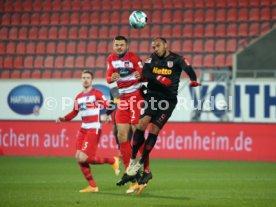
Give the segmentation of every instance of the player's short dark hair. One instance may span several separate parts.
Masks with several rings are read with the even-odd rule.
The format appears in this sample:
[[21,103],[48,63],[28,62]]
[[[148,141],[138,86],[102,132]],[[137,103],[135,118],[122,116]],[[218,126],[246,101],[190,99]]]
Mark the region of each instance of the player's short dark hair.
[[93,79],[94,75],[92,71],[87,70],[83,70],[82,73],[83,74],[90,74],[92,79]]
[[116,40],[123,40],[127,43],[128,43],[128,39],[126,37],[122,36],[117,36],[114,38],[114,42]]
[[152,41],[161,40],[163,43],[167,43],[167,40],[165,38],[161,37],[155,37]]

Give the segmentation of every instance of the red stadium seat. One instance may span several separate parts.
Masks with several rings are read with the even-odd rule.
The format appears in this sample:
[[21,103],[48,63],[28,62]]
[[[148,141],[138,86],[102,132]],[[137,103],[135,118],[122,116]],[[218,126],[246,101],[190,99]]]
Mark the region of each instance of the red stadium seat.
[[16,48],[16,43],[14,42],[8,42],[6,48],[7,55],[8,54],[13,54],[11,55],[15,54]]
[[21,78],[25,79],[29,79],[31,77],[31,73],[30,70],[24,70],[21,75]]
[[90,11],[92,9],[92,5],[90,4],[93,3],[89,1],[91,0],[83,0],[81,6],[81,10],[86,11]]
[[43,3],[43,8],[42,6],[43,11],[50,11],[48,12],[52,11],[52,1],[50,0],[45,0]]
[[24,68],[30,68],[30,69],[34,67],[34,57],[32,56],[27,56],[26,58],[25,56],[24,62],[23,66],[24,64]]
[[[129,26],[128,26],[122,25],[124,26],[120,26],[120,30],[119,34],[122,35],[124,35],[128,37],[129,35]],[[145,27],[144,29],[148,28],[149,27]],[[149,32],[148,33],[149,35]]]
[[42,41],[40,42],[38,42],[36,46],[36,53],[39,54],[45,54],[46,48],[46,43]]
[[80,17],[80,24],[82,25],[86,25],[90,23],[90,14],[87,12],[83,12]]
[[7,13],[5,14],[3,14],[1,24],[3,26],[7,26],[11,24],[11,14]]
[[24,66],[23,61],[23,57],[21,56],[17,56],[14,60],[14,68],[19,69],[23,68],[23,64]]
[[182,47],[182,51],[185,52],[189,53],[192,52],[193,44],[191,40],[185,40],[183,43]]
[[252,7],[259,7],[260,5],[260,0],[250,0],[249,2],[249,6]]
[[205,26],[205,30],[204,35],[206,37],[214,37],[215,35],[215,28],[214,24],[208,24]]
[[173,20],[172,18],[172,14],[171,10],[165,10],[164,12],[163,10],[162,18],[162,22],[165,23],[171,24]]
[[115,25],[114,26],[110,26],[109,29],[108,37],[113,39],[115,35],[116,36],[119,35],[119,26]]
[[[271,0],[261,0],[260,3],[261,6],[267,7],[271,6]],[[272,2],[274,2],[273,0]]]
[[99,12],[97,12],[93,11],[90,15],[90,24],[99,24],[100,22],[100,17]]
[[74,0],[71,5],[72,5],[72,10],[75,11],[80,11],[81,9],[81,1],[77,0]]
[[1,79],[9,79],[10,77],[10,71],[8,70],[2,70],[1,75]]
[[14,11],[19,12],[23,10],[23,2],[21,1],[15,1],[14,6],[13,4],[13,9]]
[[227,27],[227,36],[230,37],[236,37],[237,33],[237,28],[236,23],[232,23],[231,25],[230,23]]
[[247,37],[248,35],[248,27],[247,23],[243,23],[239,25],[238,30],[238,34],[236,34],[240,37]]
[[49,30],[48,34],[48,38],[51,40],[56,40],[58,37],[58,27],[51,27]]
[[85,64],[85,57],[83,56],[77,56],[75,60],[75,68],[84,68]]
[[71,0],[63,0],[62,2],[62,6],[61,9],[62,7],[62,11],[70,11],[71,9]]
[[77,54],[85,54],[86,52],[86,45],[87,45],[85,41],[80,41],[77,45]]
[[205,7],[208,8],[215,8],[216,6],[216,1],[214,0],[210,0],[208,1],[209,0],[205,1]]
[[54,66],[54,57],[52,56],[48,56],[45,58],[44,67],[47,68],[53,68]]
[[65,70],[62,74],[62,78],[71,78],[72,76],[72,71],[70,70]]
[[3,63],[3,67],[6,68],[12,69],[14,66],[13,58],[10,56],[6,56]]
[[216,41],[215,46],[215,51],[218,52],[225,52],[225,40],[224,39],[220,39]]
[[39,29],[41,30],[38,31],[38,38],[41,39],[48,39],[48,35],[47,28],[43,27]]
[[186,23],[193,23],[194,21],[194,19],[193,10],[186,10],[184,14],[183,22],[184,21]]
[[[113,0],[113,5],[108,5],[108,7],[110,10],[121,10],[121,5],[122,7],[121,3],[122,4],[121,0]],[[103,2],[103,7],[107,7],[106,5],[111,3],[110,2],[109,0],[107,2],[109,3]]]
[[210,67],[208,68],[214,67],[214,56],[210,54],[209,54],[204,57],[203,66],[206,67]]
[[57,43],[56,52],[59,54],[65,54],[66,52],[66,43],[64,42],[59,42]]
[[227,15],[227,22],[236,22],[237,20],[237,13],[236,8],[232,8],[228,10]]
[[39,70],[34,70],[31,74],[31,78],[36,79],[40,79],[41,77],[41,71]]
[[45,70],[42,74],[41,78],[50,79],[51,77],[51,72],[53,71],[49,70]]
[[235,9],[238,5],[237,0],[231,0],[230,2],[229,0],[227,6],[230,7],[234,7]]
[[79,30],[78,37],[81,39],[87,39],[88,37],[88,28],[86,26],[82,26]]
[[221,8],[226,8],[227,6],[227,0],[218,0],[220,1],[216,1],[216,7]]
[[142,5],[143,10],[148,9],[152,9],[153,5],[152,5],[151,1],[144,1]]
[[239,10],[238,15],[238,21],[243,22],[249,21],[248,20],[248,9],[247,8],[243,8]]
[[99,43],[98,41],[97,48],[97,53],[107,53],[107,42],[105,41],[100,41]]
[[149,53],[150,50],[151,52],[149,42],[146,40],[142,40],[141,42],[140,40],[139,51],[141,53]]
[[77,47],[76,42],[69,42],[67,45],[66,53],[67,52],[69,54],[75,54],[77,50]]
[[105,12],[101,12],[100,19],[100,23],[103,24],[109,24],[110,22],[110,20],[109,11],[103,11]]
[[[208,9],[205,11],[205,15],[204,20],[206,22],[214,22],[216,18],[215,17],[215,10],[213,9]],[[209,2],[214,2],[212,1],[206,1]]]
[[195,55],[193,56],[192,65],[196,68],[202,67],[202,55]]
[[[12,12],[13,10],[13,2],[11,1],[6,1],[5,5],[4,6],[4,11],[8,12]],[[2,7],[3,5],[4,4],[0,4]]]
[[46,53],[49,54],[55,54],[56,52],[56,46],[55,42],[50,42],[47,44]]
[[75,78],[80,79],[81,75],[81,70],[75,70],[73,73],[72,78]]
[[2,70],[4,62],[4,58],[0,56],[0,67]]
[[186,25],[186,26],[182,28],[182,35],[185,37],[193,37],[193,29],[192,25]]
[[55,59],[54,63],[54,67],[57,68],[63,68],[64,66],[64,57],[62,56],[57,56]]
[[100,10],[101,8],[101,0],[93,0],[93,5],[92,3],[93,10]]
[[28,13],[24,13],[21,18],[21,24],[24,25],[29,25],[30,23],[30,17]]
[[174,40],[171,45],[171,50],[174,52],[178,53],[182,52],[182,41],[180,40]]
[[259,23],[252,23],[251,25],[250,23],[249,30],[249,36],[258,36],[260,33],[260,27]]
[[31,25],[40,25],[40,15],[37,13],[33,13],[31,17]]
[[15,14],[12,14],[11,19],[11,25],[20,25],[21,16],[17,13],[13,13]]
[[249,16],[249,21],[259,21],[259,13],[260,9],[258,8],[252,8],[254,9],[250,9]]
[[55,70],[52,74],[52,78],[60,79],[62,76],[62,72],[58,70]]
[[36,11],[41,11],[43,8],[43,4],[41,3],[44,3],[40,0],[35,0],[33,4],[33,10]]
[[109,27],[107,26],[101,26],[100,30],[99,31],[99,35],[101,38],[102,39],[108,38],[109,34],[109,30],[108,32]]
[[228,39],[226,43],[226,48],[227,52],[232,52],[236,51],[237,47],[237,44],[236,39]]
[[160,27],[159,25],[155,25],[151,27],[151,37],[157,37],[161,36],[161,32]]
[[203,41],[201,40],[195,40],[193,43],[193,51],[196,52],[202,52],[203,50]]
[[204,44],[204,52],[213,52],[215,47],[215,44],[213,39],[208,39],[210,40],[206,40]]
[[194,30],[193,35],[195,37],[199,37],[200,38],[204,36],[204,29],[202,24],[201,24],[194,26]]
[[[121,17],[120,20],[121,24],[129,24],[129,18],[130,12],[129,11],[125,11],[121,13]],[[155,17],[160,19],[159,20],[160,22],[161,18],[159,17]]]
[[58,37],[59,39],[63,39],[64,40],[68,38],[68,31],[67,27],[61,27],[58,33]]
[[106,57],[105,56],[101,56],[101,55],[97,57],[96,60],[96,67],[99,68],[106,68]]
[[113,11],[111,14],[110,19],[110,23],[113,24],[118,24],[118,20],[120,19],[120,13],[117,11]]
[[225,65],[228,66],[232,66],[233,64],[233,55],[231,54],[232,55],[227,55]]
[[157,9],[163,9],[163,1],[161,0],[154,0],[154,8]]
[[27,40],[28,38],[28,31],[26,27],[22,27],[19,31],[18,35],[19,33],[18,39],[21,40]]
[[10,77],[10,78],[14,79],[18,79],[22,77],[20,77],[20,72],[21,71],[15,70],[11,72]]
[[199,23],[203,23],[201,22],[205,21],[204,16],[204,10],[202,9],[197,9],[195,12],[194,18],[194,22]]
[[220,67],[220,68],[225,66],[225,55],[223,54],[218,54],[220,55],[216,55],[215,60],[215,65],[216,67]]
[[[6,52],[6,44],[4,42],[0,42],[0,54],[5,54]],[[1,69],[1,64],[0,67]]]
[[94,26],[95,27],[91,27],[89,30],[88,38],[97,39],[99,35],[99,31],[98,27]]
[[178,37],[182,37],[182,26],[180,25],[174,25],[172,29],[172,33],[173,37],[178,38]]
[[172,16],[173,20],[173,23],[182,23],[183,21],[183,14],[182,10],[177,10],[173,12],[173,18]]
[[239,0],[238,2],[238,6],[241,7],[247,7],[249,5],[249,1],[248,3],[249,0]]
[[49,13],[42,13],[41,15],[40,24],[43,25],[50,25],[50,18]]
[[53,25],[59,25],[60,24],[59,17],[59,13],[52,13],[51,17],[50,18],[50,24]]
[[71,39],[78,39],[78,28],[76,27],[72,27],[69,29],[69,33],[68,38]]
[[0,28],[0,40],[5,40],[9,39],[8,36],[8,29],[4,27]]
[[9,31],[9,39],[12,40],[17,40],[18,38],[18,29],[16,28],[11,28]]
[[69,23],[70,20],[69,15],[69,13],[63,13],[62,15],[61,13],[60,20],[60,24],[63,25],[69,25],[70,21]]
[[51,8],[55,11],[61,11],[62,9],[62,4],[61,0],[53,0],[52,5],[53,7]]
[[94,77],[97,78],[104,78],[104,71],[102,70],[98,70],[94,73]]
[[130,31],[130,37],[132,38],[136,38],[134,37],[138,38],[140,35],[140,38],[145,39],[145,38],[149,38],[150,36],[150,28],[149,26],[145,26],[147,27],[143,28],[143,30],[138,30],[131,28]]
[[263,21],[270,21],[271,19],[271,17],[270,8],[262,8],[261,11],[260,16],[260,20]]
[[[38,39],[38,29],[36,27],[32,27],[31,29],[30,27],[29,34],[29,39],[34,40]],[[47,37],[47,32],[46,35]]]
[[68,68],[73,68],[75,64],[74,61],[74,56],[68,56],[67,58],[66,56],[65,63],[65,67]]
[[139,44],[137,40],[132,40],[129,45],[129,50],[135,53],[138,53],[139,51]]
[[163,26],[162,27],[162,32],[161,33],[163,37],[168,38],[172,37],[172,33],[171,32],[172,30],[171,25],[165,25]]
[[24,11],[27,12],[31,12],[33,9],[32,0],[26,0],[23,4]]
[[43,56],[36,56],[34,62],[34,68],[43,68],[44,64],[43,63],[44,61]]
[[87,46],[87,53],[91,54],[95,54],[97,51],[97,45],[95,41],[90,41]]
[[85,63],[85,67],[88,68],[94,68],[95,66],[95,57],[94,56],[90,56],[86,58]]
[[194,1],[192,0],[184,0],[186,1],[179,0],[175,0],[174,3],[175,8],[184,8],[193,9],[194,7]]
[[16,53],[19,54],[25,54],[26,52],[26,46],[25,42],[19,42],[16,46]]
[[224,8],[222,9],[217,10],[216,15],[216,21],[219,22],[225,22],[226,20],[226,11]]

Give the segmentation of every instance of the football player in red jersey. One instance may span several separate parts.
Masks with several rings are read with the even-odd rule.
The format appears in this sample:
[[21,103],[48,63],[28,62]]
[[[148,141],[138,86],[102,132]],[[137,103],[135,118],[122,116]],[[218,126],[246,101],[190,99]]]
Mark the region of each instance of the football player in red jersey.
[[116,175],[118,176],[120,172],[119,167],[119,157],[108,158],[104,158],[96,156],[96,152],[100,138],[101,132],[100,114],[100,110],[101,106],[108,107],[108,103],[103,94],[98,90],[92,87],[93,72],[87,71],[83,71],[81,77],[82,79],[83,91],[79,93],[76,97],[73,110],[65,116],[57,118],[56,122],[58,123],[72,120],[76,115],[81,112],[82,124],[78,134],[76,142],[76,154],[75,156],[78,163],[82,172],[89,184],[89,186],[79,191],[82,192],[98,192],[99,189],[94,180],[90,168],[90,164],[111,164]]
[[[142,68],[143,67],[141,59],[137,55],[132,52],[128,51],[128,40],[123,36],[118,36],[114,38],[113,47],[114,53],[110,54],[107,60],[107,67],[106,79],[108,83],[116,82],[118,87],[119,93],[120,94],[119,99],[120,99],[117,107],[116,118],[115,116],[118,132],[118,137],[120,145],[120,150],[125,168],[126,169],[129,164],[130,159],[132,151],[130,142],[128,136],[131,127],[134,132],[139,121],[140,115],[140,110],[142,106],[143,98],[143,87],[141,78]],[[133,182],[130,186],[126,193],[132,193],[136,191],[138,187],[137,183]],[[150,173],[148,158],[145,159],[144,166],[144,170]],[[116,185],[122,185],[120,181]]]

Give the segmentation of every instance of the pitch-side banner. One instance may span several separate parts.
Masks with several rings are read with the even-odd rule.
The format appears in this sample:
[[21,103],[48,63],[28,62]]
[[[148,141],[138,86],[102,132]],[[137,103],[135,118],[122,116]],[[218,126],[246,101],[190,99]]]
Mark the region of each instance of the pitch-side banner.
[[[160,133],[156,144],[151,154],[151,157],[160,158],[200,159],[221,160],[243,160],[266,161],[276,161],[276,124],[237,124],[233,123],[229,124],[207,123],[168,123]],[[74,156],[75,150],[75,138],[79,128],[80,122],[72,122],[57,124],[53,122],[15,121],[0,121],[0,155],[7,155],[47,156]],[[113,156],[118,154],[117,146],[112,131],[112,124],[103,124],[102,133],[98,151],[98,155],[103,156]]]
[[[220,121],[276,123],[276,81],[261,81],[241,79],[237,81],[234,87],[230,86],[223,82],[203,82],[201,87],[193,88],[188,88],[188,79],[184,79],[179,83],[178,99],[178,103],[169,121],[179,122],[198,121]],[[54,120],[58,116],[62,116],[69,112],[72,108],[74,99],[82,89],[80,80],[72,80],[1,80],[0,85],[0,120]],[[99,79],[94,81],[94,87],[100,90],[109,98],[110,88],[115,85],[108,85],[104,79]],[[77,120],[81,120],[78,116]]]

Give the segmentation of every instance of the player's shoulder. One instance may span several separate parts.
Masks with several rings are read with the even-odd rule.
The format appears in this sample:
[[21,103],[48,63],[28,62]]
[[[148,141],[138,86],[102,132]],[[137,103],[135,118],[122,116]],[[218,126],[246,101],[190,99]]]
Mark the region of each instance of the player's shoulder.
[[114,60],[116,56],[116,54],[115,53],[111,53],[108,57],[107,59],[110,60]]
[[151,64],[153,61],[151,60],[157,59],[157,56],[153,53],[146,59],[145,63]]
[[140,59],[138,55],[133,52],[129,51],[127,53],[129,58],[134,59]]
[[170,58],[177,60],[182,59],[184,58],[180,55],[176,53],[170,51]]
[[80,92],[76,95],[76,99],[81,98],[83,95],[83,91]]
[[90,92],[91,94],[96,95],[100,95],[103,93],[101,91],[93,87],[91,91]]

